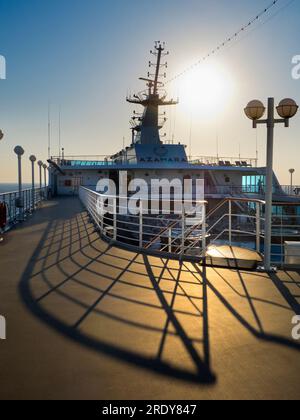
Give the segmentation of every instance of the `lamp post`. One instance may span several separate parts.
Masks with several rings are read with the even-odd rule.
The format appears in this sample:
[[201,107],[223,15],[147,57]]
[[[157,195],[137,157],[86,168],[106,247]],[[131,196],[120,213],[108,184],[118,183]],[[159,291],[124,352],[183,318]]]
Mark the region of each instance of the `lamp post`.
[[47,169],[47,165],[45,164],[43,164],[44,174],[44,181],[45,195],[45,199],[47,196],[46,192],[47,188],[47,173],[46,175]]
[[273,194],[273,160],[274,138],[274,132],[275,124],[283,124],[287,127],[289,127],[289,120],[297,114],[298,106],[294,100],[290,99],[285,99],[281,101],[277,107],[277,112],[281,118],[276,120],[275,115],[275,102],[274,98],[269,98],[268,101],[267,119],[261,119],[265,113],[266,109],[263,103],[257,100],[251,101],[244,110],[247,117],[253,121],[253,128],[257,128],[257,124],[265,124],[267,127],[267,162],[266,173],[265,222],[265,238],[264,261],[264,267],[261,268],[268,273],[274,271],[271,265],[271,252],[272,230],[272,216]]
[[29,159],[31,161],[32,167],[32,198],[32,211],[34,211],[35,207],[35,170],[34,165],[36,161],[36,157],[33,155],[31,155]]
[[42,195],[42,171],[43,163],[42,161],[38,161],[38,163],[37,163],[39,167],[39,184],[40,194],[40,198]]
[[290,180],[291,189],[291,193],[292,195],[293,185],[293,174],[295,173],[295,169],[291,168],[290,170],[289,168],[289,172],[291,176],[291,182]]
[[[15,154],[17,155],[18,161],[18,198],[16,201],[16,207],[20,209],[24,208],[23,207],[22,196],[22,166],[21,161],[22,157],[24,154],[25,153],[23,148],[20,146],[16,146],[14,150]],[[22,211],[20,211],[21,213],[21,220],[22,218]]]

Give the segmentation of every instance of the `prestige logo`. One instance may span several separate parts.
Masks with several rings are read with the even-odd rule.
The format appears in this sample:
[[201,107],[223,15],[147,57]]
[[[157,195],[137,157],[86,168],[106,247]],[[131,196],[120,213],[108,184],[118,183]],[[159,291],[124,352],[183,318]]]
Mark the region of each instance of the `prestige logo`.
[[0,315],[0,340],[6,340],[6,321],[5,317]]
[[300,78],[300,55],[297,55],[292,58],[293,69],[292,67],[292,78],[295,80],[299,80]]

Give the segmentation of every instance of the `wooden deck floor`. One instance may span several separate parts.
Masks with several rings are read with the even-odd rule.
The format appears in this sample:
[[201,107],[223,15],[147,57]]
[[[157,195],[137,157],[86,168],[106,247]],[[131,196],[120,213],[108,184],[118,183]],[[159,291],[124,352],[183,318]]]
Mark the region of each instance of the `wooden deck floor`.
[[18,228],[8,233],[0,249],[0,314],[5,316],[7,321],[7,341],[0,341],[0,398],[67,399],[290,399],[300,399],[300,342],[292,339],[292,317],[300,312],[300,275],[296,272],[281,272],[271,277],[265,274],[224,269],[205,268],[189,263],[182,263],[133,253],[110,246],[99,239],[77,199],[69,198],[50,202],[31,219]]

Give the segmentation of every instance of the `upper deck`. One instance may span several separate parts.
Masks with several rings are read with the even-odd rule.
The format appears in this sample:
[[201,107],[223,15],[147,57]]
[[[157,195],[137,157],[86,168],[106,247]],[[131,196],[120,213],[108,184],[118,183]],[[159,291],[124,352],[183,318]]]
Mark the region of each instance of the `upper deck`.
[[118,170],[131,169],[180,169],[203,170],[207,170],[212,169],[216,170],[241,171],[248,171],[252,169],[257,170],[257,160],[253,158],[219,157],[200,156],[188,157],[185,159],[174,158],[170,159],[149,157],[145,156],[145,159],[140,160],[135,157],[127,157],[114,155],[114,156],[101,155],[89,156],[80,155],[78,156],[53,157],[50,159],[62,169],[86,169],[105,170],[114,169]]

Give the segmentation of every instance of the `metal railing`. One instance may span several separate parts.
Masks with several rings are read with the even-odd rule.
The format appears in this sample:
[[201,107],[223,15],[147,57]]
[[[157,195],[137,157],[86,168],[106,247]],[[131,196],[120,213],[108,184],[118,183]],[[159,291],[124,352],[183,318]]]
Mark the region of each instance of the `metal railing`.
[[[263,198],[265,195],[265,186],[259,186],[227,185],[219,185],[217,186],[206,186],[205,191],[205,196],[213,195],[230,196],[248,198],[249,196],[255,197],[259,197]],[[300,187],[283,186],[279,185],[278,186],[274,186],[273,191],[274,196],[281,197],[292,197],[299,198],[299,206],[300,204]]]
[[[230,246],[237,246],[257,251],[259,253],[264,254],[265,225],[264,210],[265,202],[262,200],[243,198],[226,198],[207,215],[206,221],[207,227],[207,233],[210,239],[210,245],[218,245],[227,244]],[[273,265],[284,268],[288,263],[286,251],[286,242],[300,242],[300,217],[297,204],[289,203],[274,203],[274,207],[279,206],[283,211],[279,214],[273,215],[272,222],[272,231],[271,260]],[[300,266],[300,259],[299,255],[289,253],[288,257],[298,261],[298,266]],[[290,214],[284,214],[287,208]]]
[[[149,207],[147,202],[140,201],[138,214],[120,215],[120,197],[113,197],[103,196],[98,193],[81,186],[79,195],[83,204],[101,233],[106,239],[117,242],[129,244],[139,249],[189,257],[202,258],[206,253],[208,246],[225,244],[253,250],[264,255],[264,243],[265,225],[264,210],[265,204],[263,200],[244,198],[227,198],[209,212],[206,211],[207,202],[203,201],[196,203],[197,215],[193,217],[182,205],[182,212],[178,214],[153,215],[143,212],[143,206]],[[283,267],[286,262],[285,241],[300,242],[300,215],[295,214],[283,214],[281,215],[274,215],[272,227],[272,263],[277,266]],[[110,202],[104,210],[103,203],[108,197]],[[289,203],[291,213],[294,205]]]
[[190,157],[189,159],[190,163],[197,165],[216,166],[221,166],[228,167],[232,166],[237,167],[257,167],[259,161],[255,158],[228,157],[205,156],[196,156],[194,157]]
[[0,203],[5,203],[6,207],[6,212],[7,216],[5,229],[9,229],[13,225],[18,222],[23,221],[26,217],[26,215],[31,214],[39,205],[43,200],[47,199],[48,188],[44,187],[45,188],[26,189],[22,190],[21,195],[16,191],[4,193],[0,193]]
[[[114,165],[121,164],[128,165],[132,164],[133,165],[138,163],[137,158],[127,153],[129,148],[128,148],[113,156],[103,155],[97,155],[93,156],[89,155],[67,156],[61,157],[55,156],[51,158],[52,161],[63,167],[93,166]],[[198,156],[189,156],[186,161],[193,165],[209,166],[236,167],[257,167],[257,160],[254,158],[220,157]]]
[[[121,214],[121,210],[127,210],[124,205],[124,197],[119,197],[102,195],[85,187],[81,187],[79,193],[80,199],[102,235],[107,239],[150,251],[155,251],[182,256],[200,256],[204,254],[207,246],[206,239],[207,240],[205,219],[206,201],[190,202],[179,200],[172,200],[172,205],[177,208],[181,207],[181,212],[176,212],[171,210],[170,214],[163,214],[163,211],[159,211],[158,214],[152,214],[148,211],[149,203],[148,199],[140,199],[136,214]],[[161,207],[170,200],[163,200],[159,199]],[[191,207],[193,204],[193,209],[186,209]],[[125,197],[125,201],[130,199]]]
[[286,195],[299,197],[300,200],[300,186],[282,185],[281,188],[282,190]]

